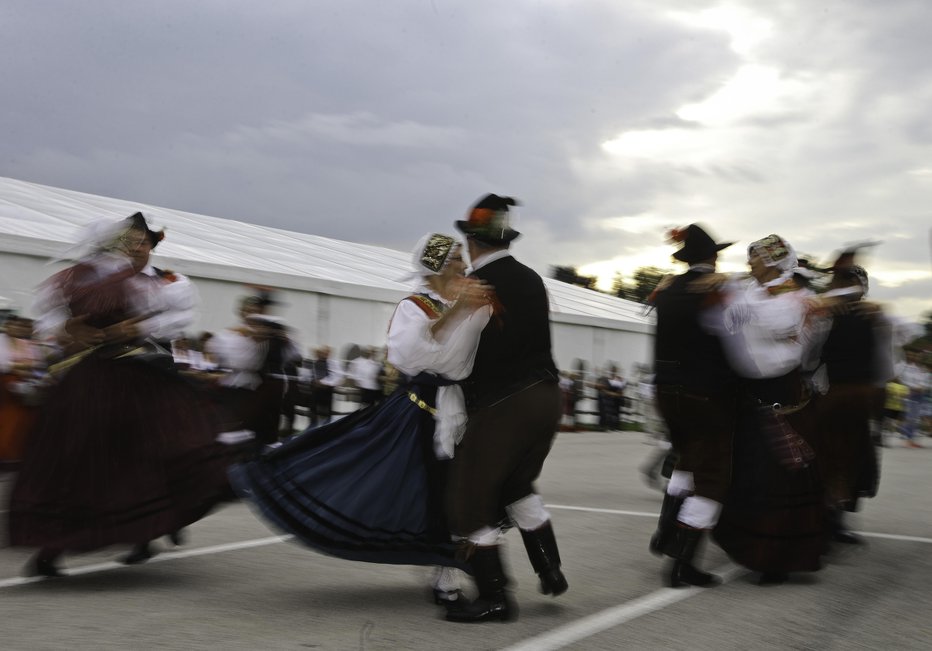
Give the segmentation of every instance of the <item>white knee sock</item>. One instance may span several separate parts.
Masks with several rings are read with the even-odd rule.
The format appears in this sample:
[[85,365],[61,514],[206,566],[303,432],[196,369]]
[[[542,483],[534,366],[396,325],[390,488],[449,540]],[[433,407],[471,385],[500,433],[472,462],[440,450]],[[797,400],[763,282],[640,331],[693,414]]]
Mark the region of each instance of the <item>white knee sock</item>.
[[693,473],[688,471],[673,470],[670,479],[668,483],[666,493],[674,497],[683,497],[691,494],[695,491]]
[[514,502],[506,507],[506,512],[519,528],[527,531],[537,529],[550,521],[550,514],[546,509],[540,496],[535,493],[529,495]]
[[501,534],[501,529],[497,527],[493,528],[489,527],[484,527],[472,533],[468,537],[469,542],[484,547],[498,545]]
[[456,568],[439,566],[434,568],[434,574],[432,586],[435,591],[445,593],[453,593],[460,588],[459,572]]
[[722,508],[722,504],[711,499],[699,496],[690,496],[685,499],[678,515],[678,521],[694,529],[711,529],[717,524]]

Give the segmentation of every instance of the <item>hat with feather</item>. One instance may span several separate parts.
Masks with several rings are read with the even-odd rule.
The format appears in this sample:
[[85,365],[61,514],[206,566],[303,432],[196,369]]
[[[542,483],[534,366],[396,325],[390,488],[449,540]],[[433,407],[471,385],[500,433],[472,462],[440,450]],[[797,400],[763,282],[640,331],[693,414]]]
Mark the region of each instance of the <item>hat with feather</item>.
[[455,227],[468,237],[488,244],[497,245],[508,243],[520,236],[519,232],[510,227],[509,207],[519,205],[518,201],[510,197],[505,197],[494,194],[488,194],[478,201],[470,210],[465,220],[456,220]]

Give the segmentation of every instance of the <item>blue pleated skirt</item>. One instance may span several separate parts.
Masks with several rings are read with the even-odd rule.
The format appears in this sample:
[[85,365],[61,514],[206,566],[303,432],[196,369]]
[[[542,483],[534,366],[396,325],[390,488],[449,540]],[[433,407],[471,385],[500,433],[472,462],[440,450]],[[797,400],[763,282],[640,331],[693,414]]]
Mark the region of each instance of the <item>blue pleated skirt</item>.
[[455,560],[456,546],[452,543],[442,507],[446,465],[435,458],[432,444],[434,417],[410,399],[409,388],[400,389],[378,405],[358,411],[332,423],[307,430],[257,460],[231,467],[229,474],[235,493],[250,502],[273,528],[289,534],[316,551],[341,558],[372,563],[453,566],[469,571],[469,567]]

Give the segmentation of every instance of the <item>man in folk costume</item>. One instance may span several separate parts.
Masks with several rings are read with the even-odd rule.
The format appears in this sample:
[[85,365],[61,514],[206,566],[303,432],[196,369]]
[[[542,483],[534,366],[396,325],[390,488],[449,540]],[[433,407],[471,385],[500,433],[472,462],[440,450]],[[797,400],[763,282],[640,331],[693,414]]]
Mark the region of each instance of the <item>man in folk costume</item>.
[[857,511],[859,498],[876,496],[879,480],[879,462],[871,431],[871,418],[879,415],[878,386],[884,386],[892,377],[892,346],[885,336],[891,328],[879,305],[864,300],[869,284],[867,271],[855,262],[856,247],[842,253],[831,268],[832,278],[828,291],[818,296],[826,314],[827,335],[821,346],[820,360],[824,368],[828,386],[818,404],[818,425],[815,445],[827,496],[832,539],[836,542],[851,544],[864,543],[860,537],[848,530],[844,522],[844,512]]
[[683,244],[672,256],[690,267],[684,274],[664,279],[652,299],[657,319],[654,362],[657,405],[670,433],[671,444],[678,460],[666,490],[657,530],[650,542],[651,552],[668,555],[675,560],[668,581],[671,587],[687,585],[708,586],[720,583],[718,577],[699,570],[694,565],[697,548],[705,533],[714,527],[721,512],[731,475],[731,450],[735,424],[735,378],[727,362],[719,338],[703,327],[703,317],[719,300],[715,273],[718,252],[732,244],[715,242],[700,226],[694,224],[671,233],[672,239]]
[[556,367],[552,358],[548,297],[541,277],[511,256],[508,245],[520,234],[509,226],[509,207],[517,204],[514,199],[488,194],[472,208],[466,220],[456,221],[456,227],[465,234],[474,277],[485,281],[494,289],[493,316],[481,333],[472,374],[462,383],[468,412],[467,429],[452,461],[448,491],[448,512],[453,533],[465,539],[464,549],[471,561],[479,595],[470,605],[447,611],[447,620],[465,622],[515,619],[518,610],[505,589],[508,583],[500,555],[501,522],[506,515],[520,529],[533,569],[539,575],[541,592],[557,596],[567,589],[550,517],[533,485],[551,448],[561,415],[561,398]]

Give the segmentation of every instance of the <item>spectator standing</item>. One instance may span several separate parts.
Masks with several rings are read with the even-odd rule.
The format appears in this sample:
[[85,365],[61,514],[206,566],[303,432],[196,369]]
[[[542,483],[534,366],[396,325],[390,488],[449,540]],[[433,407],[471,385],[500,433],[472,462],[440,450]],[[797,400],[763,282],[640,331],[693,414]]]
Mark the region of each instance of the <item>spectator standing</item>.
[[38,415],[38,399],[41,388],[41,382],[45,375],[45,362],[43,350],[33,339],[33,321],[19,316],[11,316],[4,322],[4,330],[0,335],[0,466],[16,466],[21,459],[27,437]]
[[596,380],[596,385],[599,414],[599,427],[606,431],[615,431],[620,429],[620,411],[624,393],[625,381],[619,377],[617,367],[613,364],[609,364],[604,373]]
[[905,439],[905,446],[913,448],[923,448],[916,439],[921,430],[923,405],[930,388],[930,375],[928,369],[923,366],[919,359],[919,351],[915,349],[905,348],[906,359],[899,373],[899,380],[908,387],[909,392],[904,402],[905,406],[905,411],[902,423],[901,432]]
[[374,405],[381,399],[382,393],[379,378],[383,367],[374,357],[374,350],[370,347],[365,347],[360,350],[360,355],[348,363],[346,373],[347,377],[353,381],[360,393],[360,402],[362,408]]
[[317,348],[315,352],[315,359],[311,361],[310,370],[310,425],[314,426],[328,422],[333,417],[333,402],[334,388],[342,383],[343,375],[337,362],[331,359],[331,350],[329,346],[324,345]]

